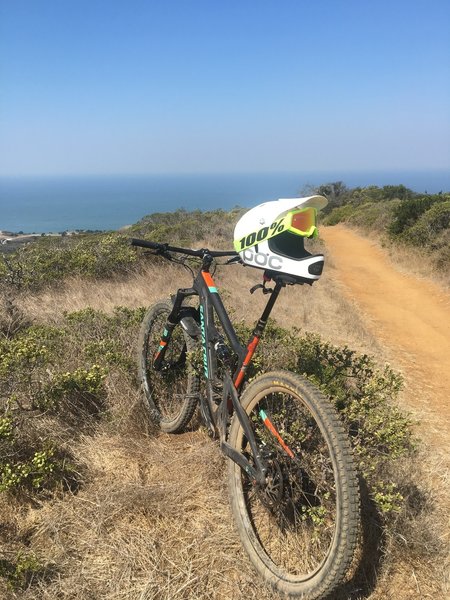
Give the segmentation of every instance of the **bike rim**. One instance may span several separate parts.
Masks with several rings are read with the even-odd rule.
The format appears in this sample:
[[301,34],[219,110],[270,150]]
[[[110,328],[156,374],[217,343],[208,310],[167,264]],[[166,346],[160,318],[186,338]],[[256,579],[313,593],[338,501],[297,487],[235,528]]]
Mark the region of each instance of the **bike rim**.
[[[336,472],[332,449],[320,420],[301,397],[283,389],[272,388],[257,395],[247,410],[251,420],[259,450],[268,463],[268,483],[264,489],[255,488],[245,474],[239,468],[237,487],[248,518],[246,525],[252,532],[253,545],[265,564],[280,577],[294,581],[304,581],[314,576],[326,562],[335,541],[339,515],[338,505],[339,499],[336,487]],[[268,416],[286,445],[296,458],[292,459],[264,423],[263,415]],[[253,462],[251,449],[241,429],[238,439],[239,446],[248,459]]]

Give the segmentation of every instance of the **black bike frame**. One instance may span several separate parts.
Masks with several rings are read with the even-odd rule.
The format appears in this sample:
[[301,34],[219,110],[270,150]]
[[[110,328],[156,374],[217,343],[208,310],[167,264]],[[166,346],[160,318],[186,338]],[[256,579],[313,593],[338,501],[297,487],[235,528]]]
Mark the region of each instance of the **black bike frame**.
[[[262,287],[265,293],[271,294],[246,348],[240,344],[210,273],[210,267],[215,257],[239,257],[235,251],[192,250],[144,240],[132,239],[130,244],[149,249],[172,261],[170,251],[202,259],[202,266],[194,281],[192,288],[179,289],[173,299],[173,306],[166,323],[159,346],[153,359],[153,368],[157,370],[161,369],[167,344],[175,327],[179,323],[191,337],[202,339],[204,372],[207,385],[206,399],[199,395],[200,407],[204,419],[212,434],[219,433],[221,450],[245,471],[255,484],[264,486],[267,469],[264,460],[260,454],[249,418],[241,405],[238,393],[244,379],[246,371],[266,326],[269,316],[281,290],[285,285],[299,282],[276,272],[266,271],[264,275],[264,285],[254,287]],[[223,339],[214,324],[214,312],[217,315],[233,351],[237,357],[237,365],[232,379],[229,372],[224,373],[222,399],[216,404],[214,393],[214,384],[217,380],[217,368],[216,353],[224,349]],[[254,465],[240,452],[227,443],[226,438],[228,422],[235,411],[252,451]],[[291,458],[295,459],[294,455],[265,415],[264,423],[275,436],[284,450]],[[200,297],[198,312],[194,307],[183,305],[184,299],[195,295]],[[272,290],[265,289],[265,284],[271,277],[276,284]],[[200,332],[198,326],[200,320]]]
[[[220,438],[221,450],[244,469],[253,480],[261,484],[265,481],[266,469],[264,463],[261,459],[250,422],[240,403],[238,393],[244,379],[246,371],[262,335],[273,307],[284,284],[282,280],[277,280],[263,312],[254,329],[246,348],[241,345],[218,292],[209,270],[213,257],[207,254],[203,259],[202,267],[195,279],[192,288],[179,289],[173,300],[173,307],[167,321],[153,365],[158,370],[162,363],[166,347],[175,325],[183,319],[183,315],[192,316],[193,307],[182,307],[185,298],[195,295],[199,296],[199,308],[200,332],[203,350],[203,364],[207,393],[206,403],[200,396],[200,407],[205,421],[213,433],[217,427]],[[223,382],[223,396],[218,408],[214,398],[214,385],[217,380],[217,364],[215,344],[221,344],[221,336],[215,326],[214,313],[216,314],[233,351],[239,360],[233,378],[226,372]],[[232,412],[236,412],[252,450],[256,468],[239,452],[226,442],[227,425]]]

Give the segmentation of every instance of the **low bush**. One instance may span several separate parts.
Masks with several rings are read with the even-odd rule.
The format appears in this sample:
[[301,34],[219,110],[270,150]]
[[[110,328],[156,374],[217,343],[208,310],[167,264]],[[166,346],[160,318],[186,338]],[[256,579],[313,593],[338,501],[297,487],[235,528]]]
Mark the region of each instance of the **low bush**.
[[67,453],[61,451],[49,436],[44,443],[30,428],[31,422],[23,412],[17,410],[10,404],[6,411],[4,406],[0,418],[0,492],[9,492],[17,494],[24,494],[28,497],[35,495],[46,494],[56,488],[61,489],[61,485],[66,487],[73,480],[74,470]]
[[[42,325],[27,326],[6,337],[0,338],[0,488],[1,492],[36,494],[47,493],[56,488],[71,487],[76,474],[68,451],[60,441],[55,441],[51,431],[45,432],[37,425],[49,416],[60,421],[71,438],[75,437],[108,411],[106,380],[112,366],[115,373],[121,371],[131,384],[134,380],[134,348],[129,339],[135,339],[144,311],[118,307],[111,315],[89,309],[67,314],[64,322],[58,327]],[[43,434],[47,441],[42,443]]]
[[394,211],[392,221],[388,229],[389,233],[394,236],[400,235],[415,224],[422,215],[431,208],[434,204],[443,200],[442,196],[434,195],[435,196],[430,196],[411,199],[401,202]]
[[146,238],[161,242],[173,243],[177,245],[189,244],[214,236],[217,244],[224,242],[230,247],[232,243],[234,226],[244,210],[236,207],[230,211],[217,210],[203,212],[199,210],[193,211],[178,210],[171,213],[156,213],[146,216],[127,231],[137,237]]
[[[395,401],[402,387],[402,377],[389,366],[379,366],[371,356],[359,354],[347,347],[336,347],[314,334],[303,334],[297,330],[288,331],[269,321],[264,341],[258,349],[250,373],[251,378],[260,372],[276,368],[284,368],[305,376],[321,389],[331,400],[344,419],[351,438],[359,472],[366,481],[372,498],[380,512],[386,516],[399,512],[403,505],[403,497],[400,485],[392,478],[392,465],[398,461],[414,455],[416,445],[412,431],[412,420],[396,406]],[[240,334],[244,339],[250,337],[251,329],[241,325]]]
[[0,265],[0,282],[17,288],[30,289],[35,290],[62,280],[69,276],[77,276],[89,278],[102,278],[129,271],[132,269],[137,260],[137,254],[129,244],[127,236],[116,233],[108,233],[56,238],[42,238],[19,249],[14,254],[4,255]]
[[439,236],[444,232],[449,229],[450,223],[450,200],[442,202],[435,203],[427,210],[423,212],[413,224],[407,228],[403,229],[401,236],[402,241],[415,246],[428,247],[432,248],[439,240]]
[[9,588],[13,590],[24,590],[30,587],[32,584],[49,576],[51,569],[48,565],[44,565],[33,552],[29,551],[18,551],[10,560],[4,559],[0,559],[0,576],[6,580]]

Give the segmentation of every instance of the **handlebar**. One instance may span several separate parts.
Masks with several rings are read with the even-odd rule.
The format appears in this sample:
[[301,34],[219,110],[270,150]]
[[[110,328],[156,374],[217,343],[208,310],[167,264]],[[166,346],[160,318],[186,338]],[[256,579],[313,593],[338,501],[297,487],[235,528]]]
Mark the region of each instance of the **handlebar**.
[[238,253],[234,251],[214,251],[207,249],[203,249],[195,250],[186,248],[171,246],[165,243],[160,243],[144,240],[133,238],[131,238],[130,242],[132,246],[137,246],[145,248],[149,248],[157,251],[157,253],[174,252],[202,258],[207,255],[215,257],[238,256]]

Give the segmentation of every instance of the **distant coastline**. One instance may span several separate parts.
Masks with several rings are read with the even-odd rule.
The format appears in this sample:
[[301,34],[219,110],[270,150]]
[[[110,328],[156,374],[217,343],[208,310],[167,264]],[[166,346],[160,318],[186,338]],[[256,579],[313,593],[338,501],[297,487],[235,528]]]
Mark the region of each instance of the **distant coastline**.
[[15,232],[0,230],[0,253],[5,254],[12,253],[22,246],[32,242],[39,238],[46,237],[60,237],[77,235],[84,232],[78,231],[65,231],[58,233],[51,232],[45,233],[26,233],[22,231]]
[[125,175],[73,177],[0,177],[0,230],[12,232],[33,232],[37,234],[81,230],[117,230],[151,213],[172,211],[182,207],[188,210],[212,210],[220,208],[227,210],[237,205],[246,207],[282,197],[295,197],[303,194],[307,186],[316,186],[333,181],[342,181],[349,187],[381,186],[402,184],[419,193],[436,193],[450,190],[450,169],[447,170],[364,172],[320,172],[186,175]]

